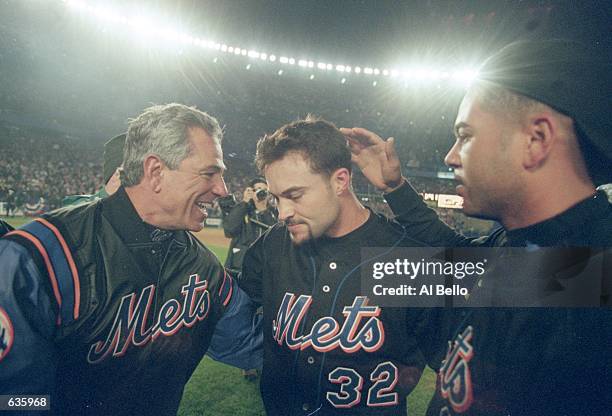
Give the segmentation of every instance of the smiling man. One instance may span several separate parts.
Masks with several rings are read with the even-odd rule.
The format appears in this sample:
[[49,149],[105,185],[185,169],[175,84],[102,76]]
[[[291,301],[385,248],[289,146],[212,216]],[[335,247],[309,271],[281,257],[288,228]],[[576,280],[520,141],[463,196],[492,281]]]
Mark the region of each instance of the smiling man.
[[0,320],[5,348],[0,353],[0,394],[49,394],[52,414],[133,415],[171,415],[177,412],[184,386],[207,350],[217,359],[245,368],[258,367],[261,357],[261,338],[252,320],[255,309],[246,296],[226,273],[216,257],[189,232],[202,230],[208,204],[227,193],[223,177],[224,166],[221,145],[222,130],[214,118],[198,110],[178,104],[149,107],[129,125],[124,152],[122,186],[112,195],[96,202],[60,209],[7,234],[0,242],[0,259],[4,275],[0,282]]
[[351,182],[351,156],[344,137],[332,123],[310,117],[284,126],[258,142],[256,161],[268,181],[269,191],[277,200],[280,222],[256,241],[246,254],[240,284],[252,298],[264,306],[264,364],[260,388],[268,415],[400,415],[406,413],[406,395],[416,386],[424,364],[411,329],[418,317],[401,308],[381,308],[361,293],[361,247],[418,246],[422,245],[407,238],[405,232],[395,223],[363,206],[353,192]]

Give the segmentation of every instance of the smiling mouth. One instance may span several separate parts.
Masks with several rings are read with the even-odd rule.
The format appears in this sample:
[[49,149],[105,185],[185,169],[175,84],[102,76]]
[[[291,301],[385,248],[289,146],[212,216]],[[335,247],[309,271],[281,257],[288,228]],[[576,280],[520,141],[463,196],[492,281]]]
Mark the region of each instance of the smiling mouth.
[[194,204],[200,209],[200,210],[204,215],[208,215],[208,209],[212,208],[212,204],[200,201],[199,201]]

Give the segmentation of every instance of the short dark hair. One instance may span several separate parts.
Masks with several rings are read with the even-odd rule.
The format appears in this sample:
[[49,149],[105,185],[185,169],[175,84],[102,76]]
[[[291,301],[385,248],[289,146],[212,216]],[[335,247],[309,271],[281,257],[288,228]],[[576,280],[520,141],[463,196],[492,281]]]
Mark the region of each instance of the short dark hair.
[[265,178],[258,176],[249,181],[248,184],[249,187],[254,187],[257,183],[261,183],[267,185],[267,182]]
[[323,173],[329,176],[339,168],[347,168],[351,173],[351,155],[346,138],[333,123],[314,116],[308,115],[305,119],[292,122],[281,127],[272,134],[263,136],[258,142],[255,161],[258,168],[262,173],[267,166],[293,152],[300,154],[308,159],[313,172],[318,174]]

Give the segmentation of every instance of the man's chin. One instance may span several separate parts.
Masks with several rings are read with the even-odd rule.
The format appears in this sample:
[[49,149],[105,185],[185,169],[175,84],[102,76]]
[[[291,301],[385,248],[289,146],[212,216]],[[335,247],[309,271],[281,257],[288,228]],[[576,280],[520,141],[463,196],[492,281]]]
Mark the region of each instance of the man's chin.
[[297,246],[301,245],[307,241],[308,241],[308,238],[305,236],[301,234],[297,234],[290,233],[290,237],[293,244]]
[[204,221],[200,222],[196,221],[192,221],[189,225],[188,224],[187,231],[196,232],[202,231],[204,227]]

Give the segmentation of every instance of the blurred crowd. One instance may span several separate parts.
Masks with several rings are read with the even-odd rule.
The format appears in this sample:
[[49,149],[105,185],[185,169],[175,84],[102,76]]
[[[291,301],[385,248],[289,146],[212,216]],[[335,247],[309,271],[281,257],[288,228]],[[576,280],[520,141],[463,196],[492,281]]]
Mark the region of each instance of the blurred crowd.
[[[62,199],[67,195],[95,193],[102,185],[102,143],[96,144],[63,134],[57,132],[4,124],[0,128],[0,215],[10,216],[19,213],[34,215],[60,207]],[[240,200],[248,181],[258,174],[248,151],[240,155],[231,151],[226,153],[227,168],[226,181],[229,191],[235,195],[236,199]],[[355,190],[365,204],[380,212],[391,215],[390,211],[378,193],[359,172],[355,172],[354,179]],[[454,194],[454,184],[451,180],[412,176],[409,180],[418,192],[438,194],[443,193]],[[477,235],[487,231],[489,227],[474,226],[458,210],[438,209],[442,219],[450,225],[470,235]],[[414,167],[422,167],[410,162],[410,155],[421,154],[421,150],[412,149],[407,153],[401,153],[401,157]],[[220,211],[216,207],[211,216],[220,216]],[[429,166],[429,171],[435,175],[435,166]],[[232,136],[231,142],[237,141],[236,136]]]

